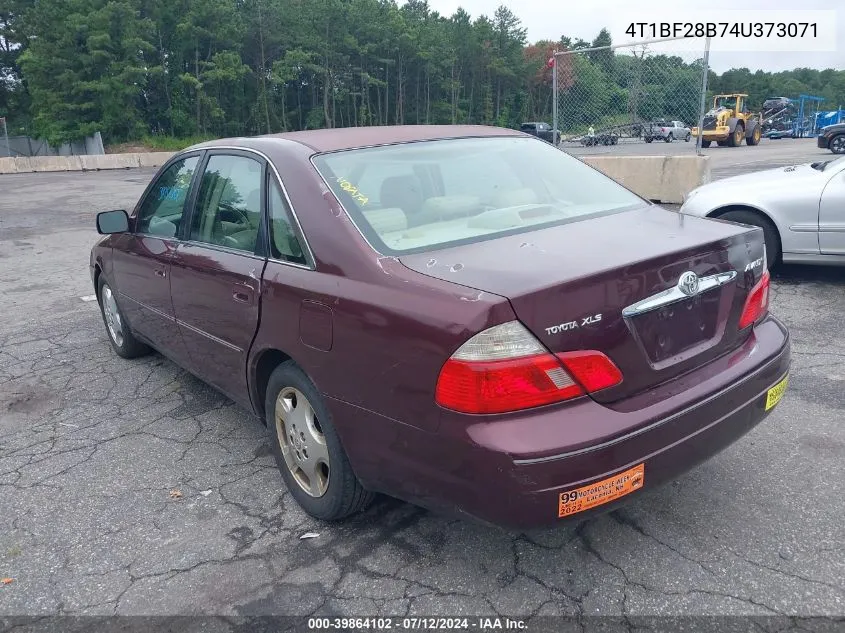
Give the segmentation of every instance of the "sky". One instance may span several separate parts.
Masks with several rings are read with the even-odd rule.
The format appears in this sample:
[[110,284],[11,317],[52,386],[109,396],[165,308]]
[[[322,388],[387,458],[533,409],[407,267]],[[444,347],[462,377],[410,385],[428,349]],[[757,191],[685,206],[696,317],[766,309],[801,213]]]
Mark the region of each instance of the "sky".
[[[825,20],[820,26],[827,36],[826,51],[771,51],[772,45],[750,39],[741,44],[747,51],[727,50],[716,38],[711,41],[710,66],[718,74],[732,68],[746,67],[751,70],[778,71],[800,67],[845,69],[845,3],[841,0],[745,0],[741,3],[722,3],[711,0],[674,0],[670,3],[653,3],[649,9],[644,9],[642,1],[620,0],[428,0],[430,8],[448,17],[460,6],[474,18],[484,13],[490,18],[498,6],[503,4],[520,18],[531,42],[543,39],[557,41],[561,35],[592,41],[603,26],[610,28],[615,44],[631,40],[624,32],[631,15],[644,22],[657,21],[681,22],[704,19],[712,21],[726,21],[725,8],[742,7],[742,19],[754,19],[764,22],[787,16],[794,21],[832,16],[803,12],[817,10],[836,11],[834,25]],[[652,48],[655,52],[676,51],[686,58],[686,51],[703,51],[703,40],[693,40],[689,42],[658,44]],[[795,13],[785,15],[784,9]]]

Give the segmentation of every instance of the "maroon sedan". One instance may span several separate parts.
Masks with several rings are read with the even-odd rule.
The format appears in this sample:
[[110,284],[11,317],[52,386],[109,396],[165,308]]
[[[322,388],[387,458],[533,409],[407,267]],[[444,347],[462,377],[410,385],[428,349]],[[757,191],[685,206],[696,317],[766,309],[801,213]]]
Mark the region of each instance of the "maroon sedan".
[[92,250],[90,265],[106,328],[116,354],[129,359],[156,349],[265,420],[285,484],[302,507],[314,517],[333,520],[363,509],[378,491],[430,508],[515,528],[538,526],[608,510],[676,476],[737,440],[765,417],[785,393],[790,359],[789,334],[768,311],[769,282],[761,230],[723,221],[685,217],[649,203],[582,162],[536,138],[514,131],[487,127],[405,126],[322,130],[209,142],[179,152],[159,171],[132,212],[112,211],[97,215],[97,230],[105,235]]

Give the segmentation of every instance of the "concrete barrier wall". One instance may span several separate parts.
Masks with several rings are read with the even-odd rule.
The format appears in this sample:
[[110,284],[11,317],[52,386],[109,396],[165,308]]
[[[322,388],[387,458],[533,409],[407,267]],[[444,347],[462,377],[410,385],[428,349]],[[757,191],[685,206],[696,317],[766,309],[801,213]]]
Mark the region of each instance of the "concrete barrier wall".
[[686,193],[711,180],[711,168],[708,156],[586,156],[581,159],[646,199],[669,204],[681,204]]
[[136,153],[68,156],[26,157],[0,158],[0,174],[39,172],[74,171],[88,171],[137,168],[142,167],[159,167],[173,155],[169,152],[153,152],[149,153]]
[[[682,204],[684,195],[693,189],[711,180],[709,157],[689,156],[617,156],[603,155],[581,157],[582,160],[647,199],[665,203]],[[51,171],[80,171],[150,167],[159,167],[173,155],[169,152],[155,152],[78,156],[24,157],[12,158],[0,158],[0,174]]]
[[142,153],[138,154],[140,167],[160,167],[174,154],[170,152],[152,152],[150,153]]

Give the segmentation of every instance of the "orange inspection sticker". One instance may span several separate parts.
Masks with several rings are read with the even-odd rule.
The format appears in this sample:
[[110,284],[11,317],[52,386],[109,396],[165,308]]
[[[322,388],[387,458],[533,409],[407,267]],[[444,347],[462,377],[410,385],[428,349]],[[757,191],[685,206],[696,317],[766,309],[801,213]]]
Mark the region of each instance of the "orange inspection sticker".
[[559,519],[610,502],[637,490],[643,487],[644,481],[644,462],[621,473],[589,485],[559,494]]

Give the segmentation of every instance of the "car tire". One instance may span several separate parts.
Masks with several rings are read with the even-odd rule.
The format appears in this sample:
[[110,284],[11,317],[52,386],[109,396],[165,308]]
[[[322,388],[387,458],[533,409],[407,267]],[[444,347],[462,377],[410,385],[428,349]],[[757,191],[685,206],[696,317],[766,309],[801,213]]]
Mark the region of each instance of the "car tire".
[[703,147],[701,148],[707,148],[711,145],[711,141],[709,140],[702,140],[701,146]]
[[107,335],[113,349],[117,355],[125,359],[131,359],[143,356],[152,352],[151,348],[135,338],[117,302],[116,296],[102,274],[98,277],[97,288],[97,298]]
[[688,133],[683,141],[688,142],[691,140],[691,133]]
[[671,133],[669,133],[665,139],[664,139],[666,143],[671,143],[674,139],[673,134]]
[[838,134],[830,139],[829,144],[829,148],[833,154],[845,154],[845,134]]
[[651,138],[653,137],[645,137],[645,139],[644,139],[646,143],[651,143],[653,139]]
[[763,230],[765,243],[767,265],[770,270],[779,261],[781,254],[781,242],[779,233],[776,226],[765,216],[754,211],[738,209],[722,213],[717,216],[720,219],[747,225],[756,226]]
[[304,372],[292,361],[287,361],[276,368],[269,378],[265,401],[265,416],[272,450],[283,479],[292,496],[306,513],[315,518],[327,521],[337,521],[363,510],[371,503],[376,495],[364,489],[354,473],[335,429],[331,416],[318,390]]

